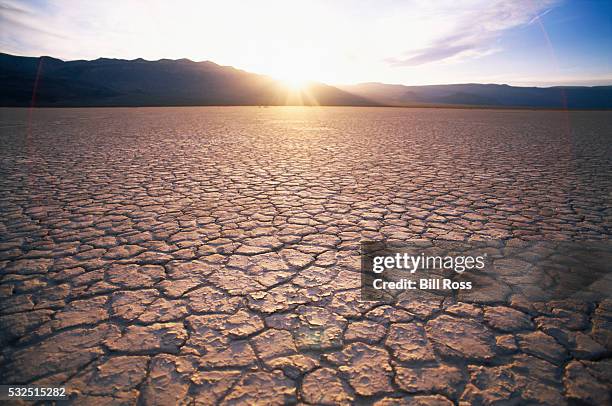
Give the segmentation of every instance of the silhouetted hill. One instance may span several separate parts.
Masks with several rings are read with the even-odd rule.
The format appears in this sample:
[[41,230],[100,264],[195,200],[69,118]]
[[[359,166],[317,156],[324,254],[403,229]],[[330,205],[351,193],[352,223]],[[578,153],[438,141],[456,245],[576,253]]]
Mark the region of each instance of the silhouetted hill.
[[267,76],[250,73],[210,62],[194,62],[186,59],[174,60],[163,59],[158,61],[109,59],[105,58],[89,61],[81,60],[65,62],[51,57],[21,57],[0,53],[0,85],[2,89],[0,104],[4,106],[51,106],[142,106],[211,105],[274,105],[297,104],[346,105],[378,105],[376,103],[324,84],[312,82],[301,92],[291,91],[277,81]]
[[383,104],[407,106],[414,105],[455,105],[505,107],[561,108],[596,109],[612,109],[612,86],[597,86],[593,87],[571,86],[542,88],[536,87],[516,87],[507,85],[487,84],[465,84],[414,86],[392,85],[377,83],[365,83],[357,85],[339,86],[343,90],[378,102]]
[[463,84],[420,86],[409,86],[372,83],[335,87],[312,81],[302,92],[292,91],[268,76],[255,74],[207,61],[195,62],[187,59],[148,61],[142,59],[128,60],[101,58],[90,61],[83,60],[65,61],[49,57],[23,57],[0,53],[0,106],[149,106],[214,105],[283,105],[304,104],[368,106],[384,105],[403,106],[415,106],[422,105],[551,108],[612,108],[612,86],[584,87],[556,87],[544,88],[486,84]]

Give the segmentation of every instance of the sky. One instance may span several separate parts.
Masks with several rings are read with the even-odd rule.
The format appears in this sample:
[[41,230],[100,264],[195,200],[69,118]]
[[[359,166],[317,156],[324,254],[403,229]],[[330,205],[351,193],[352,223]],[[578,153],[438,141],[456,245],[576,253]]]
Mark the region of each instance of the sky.
[[612,0],[369,0],[282,0],[234,1],[179,0],[169,1],[147,0],[92,1],[70,0],[40,0],[24,1],[0,0],[0,52],[29,56],[47,55],[66,60],[106,57],[128,59],[143,58],[148,60],[188,58],[195,61],[207,60],[289,81],[313,80],[333,84],[377,82],[413,85],[459,83],[502,83],[531,86],[612,84]]

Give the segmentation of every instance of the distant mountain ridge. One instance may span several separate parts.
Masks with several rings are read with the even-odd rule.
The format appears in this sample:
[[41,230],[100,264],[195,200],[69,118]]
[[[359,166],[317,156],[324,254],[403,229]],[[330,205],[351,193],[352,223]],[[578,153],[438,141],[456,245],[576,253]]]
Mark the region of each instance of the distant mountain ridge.
[[339,86],[346,91],[388,105],[410,106],[415,105],[483,106],[492,107],[562,108],[579,109],[612,109],[612,86],[596,86],[592,87],[578,86],[561,86],[544,88],[536,87],[519,87],[496,84],[458,84],[415,86],[393,85],[378,83],[365,83],[357,85]]
[[209,62],[195,62],[187,59],[148,61],[142,59],[128,60],[101,58],[94,60],[63,61],[52,57],[24,57],[0,53],[0,106],[46,106],[69,107],[94,106],[178,106],[201,105],[281,105],[304,104],[308,105],[389,106],[453,106],[612,109],[612,86],[580,87],[517,87],[493,84],[467,84],[411,86],[368,83],[346,86],[332,86],[315,82],[310,83],[300,92],[290,90],[272,78]]

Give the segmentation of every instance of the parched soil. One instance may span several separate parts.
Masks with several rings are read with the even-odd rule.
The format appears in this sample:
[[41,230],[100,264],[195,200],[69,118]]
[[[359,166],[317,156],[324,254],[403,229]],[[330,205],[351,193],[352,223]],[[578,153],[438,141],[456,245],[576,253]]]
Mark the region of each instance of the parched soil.
[[[0,383],[66,387],[74,404],[203,404],[368,404],[387,405],[516,404],[611,404],[612,375],[612,298],[574,299],[535,301],[516,272],[473,295],[442,297],[425,293],[406,296],[390,304],[360,300],[359,241],[494,240],[503,245],[537,241],[609,241],[612,230],[612,112],[561,112],[372,108],[302,108],[212,107],[206,108],[0,110]],[[534,289],[557,281],[554,268],[543,279],[527,284]]]

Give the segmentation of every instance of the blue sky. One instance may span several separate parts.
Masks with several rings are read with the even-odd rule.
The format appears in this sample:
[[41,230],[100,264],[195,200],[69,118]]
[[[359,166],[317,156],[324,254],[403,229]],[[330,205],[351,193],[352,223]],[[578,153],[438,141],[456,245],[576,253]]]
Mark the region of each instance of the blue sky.
[[335,0],[299,0],[223,1],[187,0],[166,1],[112,0],[93,2],[70,0],[26,1],[0,0],[0,51],[27,56],[51,55],[65,60],[110,57],[130,59],[141,57],[151,60],[163,58],[205,60],[290,80],[317,80],[333,84],[338,83],[378,82],[410,84],[463,83],[471,82],[545,86],[574,84],[579,85],[612,84],[612,0],[435,0]]
[[612,84],[612,1],[584,1],[564,1],[530,24],[513,28],[502,35],[499,40],[500,52],[478,61],[472,61],[473,68],[478,70],[478,63],[483,69],[486,64],[490,72],[498,71],[517,78],[524,77],[526,82],[543,83],[555,82],[555,78],[565,78],[577,84]]

